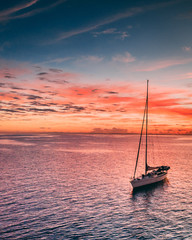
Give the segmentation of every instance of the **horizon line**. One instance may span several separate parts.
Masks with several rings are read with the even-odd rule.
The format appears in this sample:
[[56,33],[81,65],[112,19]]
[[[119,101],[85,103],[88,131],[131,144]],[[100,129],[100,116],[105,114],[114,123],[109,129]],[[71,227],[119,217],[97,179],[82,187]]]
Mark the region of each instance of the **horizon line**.
[[[121,133],[105,132],[107,133],[103,132],[99,133],[98,131],[98,133],[94,132],[61,132],[63,131],[57,132],[52,131],[48,132],[41,132],[43,131],[32,132],[28,131],[30,132],[25,131],[27,132],[21,132],[17,131],[19,132],[1,132],[0,135],[9,134],[7,135],[12,134],[19,134],[17,135],[22,134],[85,134],[102,135],[140,135],[140,133]],[[148,133],[148,135],[182,135],[191,136],[192,134],[192,133]]]

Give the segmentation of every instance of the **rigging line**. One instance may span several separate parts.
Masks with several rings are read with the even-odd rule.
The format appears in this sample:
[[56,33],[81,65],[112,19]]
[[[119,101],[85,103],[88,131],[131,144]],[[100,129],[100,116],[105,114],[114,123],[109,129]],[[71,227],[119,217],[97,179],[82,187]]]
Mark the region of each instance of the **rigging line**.
[[138,149],[136,161],[135,167],[134,174],[133,178],[135,179],[135,176],[138,162],[140,150],[141,143],[143,131],[144,124],[146,112],[147,101],[146,99],[146,104],[145,105],[143,118],[141,131],[140,136],[139,144]]
[[151,137],[149,139],[151,147],[151,153],[150,151],[151,155],[150,153],[150,159],[153,167],[154,165],[154,161],[155,157],[154,150],[155,152],[154,145],[154,135],[151,135]]
[[145,159],[145,174],[147,174],[147,167],[148,169],[147,164],[147,142],[148,138],[147,140],[148,135],[147,137],[148,133],[148,86],[149,80],[147,80],[147,90],[146,105],[146,144]]

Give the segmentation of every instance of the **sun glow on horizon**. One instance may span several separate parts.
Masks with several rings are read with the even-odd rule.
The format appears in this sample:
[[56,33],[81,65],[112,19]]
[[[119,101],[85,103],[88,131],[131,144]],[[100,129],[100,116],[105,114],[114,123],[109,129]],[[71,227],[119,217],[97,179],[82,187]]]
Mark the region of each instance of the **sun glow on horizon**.
[[[0,128],[1,132],[63,132],[102,133],[139,133],[145,101],[146,88],[144,80],[141,84],[126,82],[116,83],[108,82],[89,84],[83,83],[78,74],[66,72],[60,69],[46,69],[40,72],[31,69],[29,80],[22,81],[22,74],[26,74],[29,70],[13,72],[9,69],[9,75],[14,77],[6,78],[2,70],[1,73],[4,79],[1,83],[1,124]],[[158,87],[150,80],[149,97],[149,120],[150,126],[149,130],[151,133],[184,134],[191,134],[191,128],[190,123],[192,119],[191,109],[189,100],[185,97],[191,93],[186,89],[182,90],[177,88]]]

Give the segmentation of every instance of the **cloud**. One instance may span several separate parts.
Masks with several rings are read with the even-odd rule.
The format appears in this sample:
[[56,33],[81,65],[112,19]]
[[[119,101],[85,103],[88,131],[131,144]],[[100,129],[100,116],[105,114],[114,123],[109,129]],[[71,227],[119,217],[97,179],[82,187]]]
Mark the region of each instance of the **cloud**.
[[49,70],[52,72],[60,73],[64,71],[60,69],[50,68]]
[[125,55],[117,55],[112,58],[113,61],[118,62],[127,63],[134,62],[136,60],[135,57],[134,57],[128,52],[126,52]]
[[114,133],[119,134],[125,134],[127,133],[127,129],[117,128],[114,127],[110,129],[108,128],[94,128],[92,132],[92,133],[96,133],[109,134],[109,133],[112,134],[116,134]]
[[69,111],[73,110],[73,112],[80,112],[85,110],[86,108],[82,106],[79,106],[71,104],[66,104],[65,103],[64,108],[61,109],[64,111]]
[[182,75],[182,79],[192,79],[192,72],[190,72]]
[[136,105],[137,103],[138,105],[139,101],[138,99],[134,97],[124,96],[105,96],[103,97],[99,97],[97,101],[100,103],[107,104],[112,104],[121,103],[121,104],[125,103],[129,104],[127,103],[134,103],[135,106],[134,100],[135,101],[137,101]]
[[2,112],[5,112],[14,113],[18,111],[13,109],[8,109],[0,108],[1,113]]
[[29,90],[40,93],[41,94],[46,92],[36,89],[29,89]]
[[59,0],[54,3],[50,4],[51,5],[47,5],[44,7],[39,7],[37,8],[21,14],[17,13],[22,10],[26,10],[27,8],[31,7],[39,2],[41,0],[32,0],[27,3],[18,5],[14,7],[10,8],[9,9],[0,11],[0,20],[1,22],[16,19],[20,19],[30,17],[32,16],[40,13],[56,6],[66,1],[67,0]]
[[94,30],[102,26],[112,23],[121,19],[122,19],[133,16],[142,12],[143,12],[143,9],[139,7],[134,7],[136,8],[131,8],[121,13],[118,13],[114,15],[96,23],[86,27],[84,27],[74,30],[68,32],[64,32],[60,34],[60,35],[56,40],[58,41],[69,38],[73,36],[88,32],[92,30]]
[[[46,42],[49,44],[55,43],[55,41],[59,41],[81,34],[86,33],[99,28],[100,27],[120,20],[123,19],[134,16],[141,13],[148,11],[152,11],[156,9],[165,7],[176,3],[178,1],[172,0],[174,1],[167,2],[163,2],[142,7],[135,7],[127,9],[123,12],[118,13],[101,20],[95,23],[93,23],[88,26],[83,27],[75,29],[72,30],[67,32],[62,32],[54,41]],[[128,36],[127,32],[123,32],[121,38],[123,39]],[[108,30],[108,32],[112,31],[114,30]]]
[[116,28],[109,28],[111,29],[107,29],[99,32],[94,32],[94,34],[93,32],[94,36],[103,35],[114,34],[116,32]]
[[39,76],[39,80],[51,83],[64,84],[69,83],[70,80],[74,80],[73,81],[79,77],[79,75],[75,73],[67,72],[63,72],[62,70],[53,68],[50,68],[49,71],[45,71],[43,72],[37,73],[37,76]]
[[142,72],[149,72],[158,70],[174,66],[179,65],[187,64],[191,62],[192,62],[192,58],[185,59],[179,58],[174,58],[176,59],[171,59],[159,60],[151,62],[140,62],[138,66],[137,65],[135,71]]
[[29,105],[36,106],[46,107],[53,106],[57,106],[57,103],[50,102],[42,103],[39,101],[33,101],[29,103],[31,104]]
[[76,60],[76,62],[87,62],[98,63],[102,61],[103,59],[103,57],[93,56],[82,56],[82,57]]
[[42,62],[41,63],[41,64],[54,63],[60,63],[73,59],[72,57],[66,57],[64,58],[60,58],[52,59]]
[[20,4],[14,7],[10,8],[9,9],[0,11],[0,19],[3,17],[5,17],[10,15],[19,11],[27,8],[30,7],[39,1],[40,0],[33,0],[31,1],[30,1],[27,3]]
[[184,46],[182,49],[187,52],[190,52],[191,51],[191,47],[189,46]]
[[125,30],[124,32],[120,32],[120,39],[124,40],[126,38],[130,36]]
[[36,75],[42,76],[43,75],[47,75],[49,73],[45,72],[41,72]]
[[69,83],[68,81],[64,80],[52,80],[44,78],[38,78],[42,81],[46,81],[50,83],[64,84]]
[[11,89],[18,90],[27,90],[25,89],[20,87],[12,86]]
[[[0,70],[0,74],[2,78],[0,85],[2,89],[0,95],[1,104],[0,108],[2,119],[6,119],[4,123],[6,127],[10,121],[15,127],[15,119],[22,126],[23,119],[32,119],[31,122],[43,125],[43,120],[42,116],[46,114],[47,124],[47,128],[51,120],[56,127],[58,122],[62,125],[64,120],[69,129],[73,124],[78,130],[82,128],[82,131],[89,126],[89,131],[92,131],[93,127],[101,129],[94,132],[107,133],[125,133],[127,128],[137,132],[138,126],[142,117],[145,100],[145,93],[143,84],[136,83],[118,82],[116,84],[111,82],[93,83],[91,77],[89,82],[85,83],[81,81],[80,74],[69,72],[55,68],[47,68],[39,66],[37,69],[33,67],[25,69],[20,64],[20,68],[12,68]],[[189,124],[192,120],[190,94],[190,88],[180,89],[175,86],[174,88],[155,86],[153,81],[150,93],[150,120],[155,124],[160,122],[159,118],[164,118],[168,129],[177,123],[181,126],[180,121]],[[5,72],[17,78],[4,79]],[[63,84],[57,85],[63,81],[68,84]],[[191,77],[190,71],[187,76]],[[26,82],[22,79],[28,79]],[[23,73],[30,73],[27,75]],[[87,76],[82,77],[87,78]]]
[[[0,66],[1,64],[0,73],[0,77],[1,79],[4,78],[12,80],[10,79],[14,78],[18,78],[24,76],[25,74],[29,74],[31,72],[30,68],[29,68],[23,64],[19,65],[21,64],[15,64],[8,62],[6,62],[1,59],[0,60]],[[11,66],[14,65],[13,67]],[[7,67],[8,66],[10,67]]]
[[30,100],[42,99],[42,97],[40,96],[35,95],[23,94],[23,96],[27,96],[27,99]]
[[6,87],[6,84],[2,82],[0,82],[0,87],[2,88]]
[[4,74],[4,78],[9,78],[9,79],[13,78],[17,78],[9,73],[8,72],[5,76]]
[[118,94],[118,92],[112,91],[106,91],[106,93],[111,94]]
[[115,28],[109,28],[111,29],[107,29],[99,32],[94,32],[92,33],[94,37],[97,37],[101,35],[118,35],[121,37],[119,38],[123,40],[128,37],[129,37],[129,33],[128,35],[127,31],[117,31],[117,29]]
[[38,112],[42,113],[49,112],[56,112],[56,110],[47,108],[48,109],[42,108],[43,109],[37,108],[29,108],[29,111]]

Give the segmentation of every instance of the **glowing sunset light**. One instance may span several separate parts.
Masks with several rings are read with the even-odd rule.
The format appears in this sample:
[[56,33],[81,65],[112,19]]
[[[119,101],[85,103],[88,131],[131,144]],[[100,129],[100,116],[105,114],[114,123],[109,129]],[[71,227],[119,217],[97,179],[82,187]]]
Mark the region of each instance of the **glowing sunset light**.
[[[0,51],[1,55],[0,62],[0,107],[1,119],[0,128],[1,132],[50,132],[105,133],[138,133],[140,129],[145,102],[146,88],[146,79],[149,79],[149,109],[150,133],[173,134],[192,134],[192,129],[192,77],[191,68],[192,64],[191,47],[191,18],[187,18],[189,1],[173,1],[169,3],[160,1],[155,3],[150,0],[145,3],[141,1],[124,1],[120,3],[114,0],[109,7],[106,1],[101,2],[95,1],[91,2],[65,1],[26,1],[18,0],[11,4],[7,2],[1,3],[0,17],[1,31]],[[18,29],[17,33],[12,29]]]

